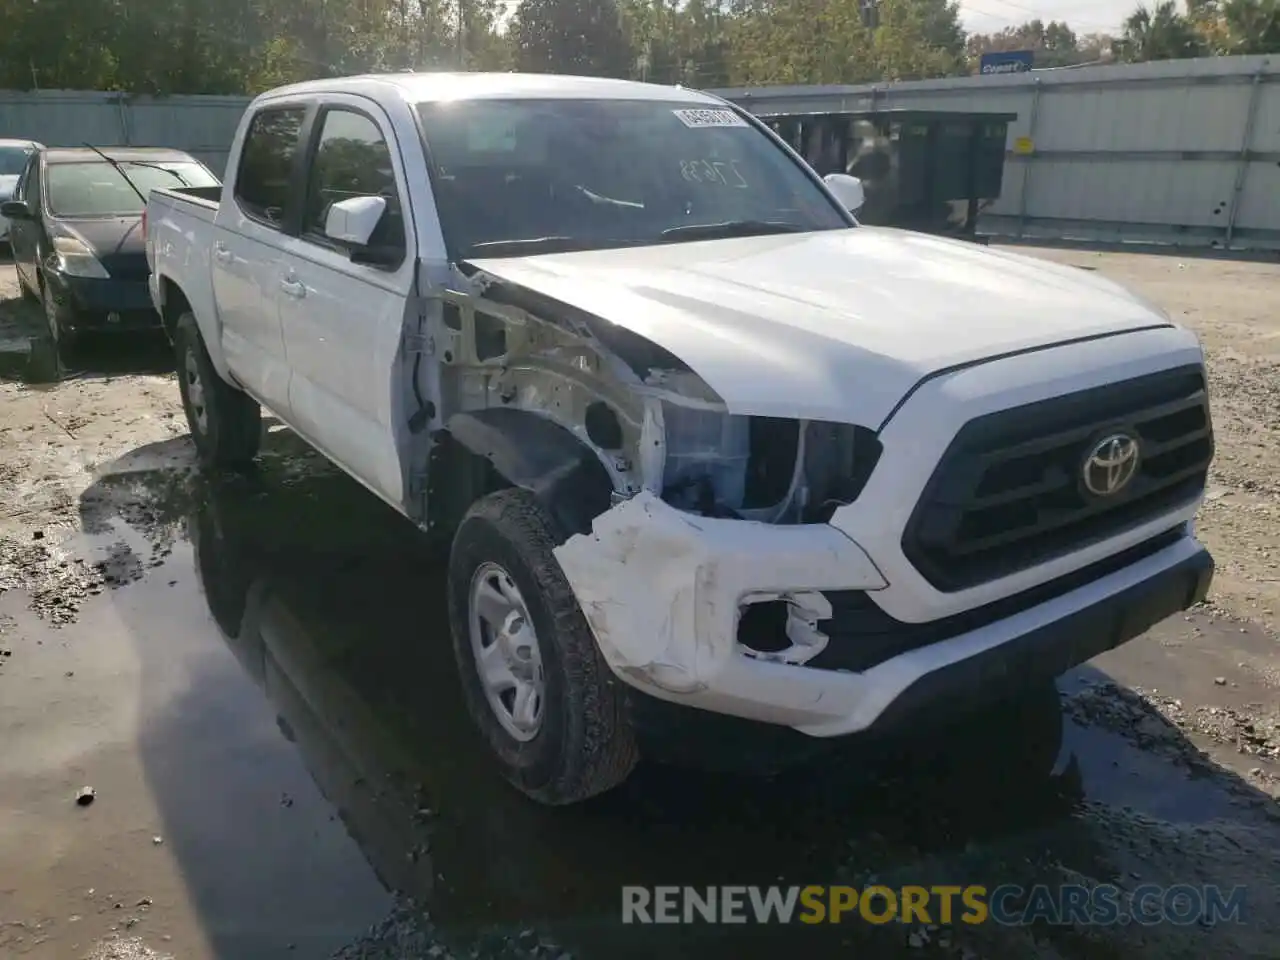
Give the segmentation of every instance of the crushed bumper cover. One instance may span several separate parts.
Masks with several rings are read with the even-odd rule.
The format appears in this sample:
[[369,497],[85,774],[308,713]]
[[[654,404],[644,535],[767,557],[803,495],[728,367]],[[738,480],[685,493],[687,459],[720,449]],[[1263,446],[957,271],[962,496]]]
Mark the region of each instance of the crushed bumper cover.
[[1142,633],[1161,620],[1203,599],[1212,580],[1213,559],[1188,532],[1136,561],[994,622],[894,656],[860,672],[819,668],[752,654],[738,642],[739,610],[745,598],[848,590],[877,591],[887,586],[875,564],[853,540],[829,525],[781,526],[698,517],[681,512],[645,492],[596,517],[592,534],[572,537],[555,552],[611,669],[622,681],[660,700],[788,727],[819,738],[876,731],[989,702],[1059,674]]

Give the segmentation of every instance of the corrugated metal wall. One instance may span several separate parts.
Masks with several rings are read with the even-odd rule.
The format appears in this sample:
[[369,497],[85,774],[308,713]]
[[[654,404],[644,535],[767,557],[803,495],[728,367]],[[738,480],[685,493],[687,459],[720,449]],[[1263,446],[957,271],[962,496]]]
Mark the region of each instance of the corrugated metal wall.
[[[1008,159],[1001,198],[983,214],[982,231],[998,235],[1110,241],[1126,240],[1201,245],[1280,248],[1280,58],[1236,57],[1042,71],[1023,74],[842,87],[781,87],[717,91],[757,112],[826,112],[902,108],[972,110],[1017,113],[1018,119],[1009,126]],[[233,97],[130,97],[107,93],[0,92],[0,136],[29,137],[56,146],[82,143],[174,146],[192,152],[221,174],[231,138],[247,100]]]
[[202,160],[221,176],[224,170],[227,152],[249,98],[231,97],[181,96],[157,98],[127,96],[115,93],[43,91],[33,93],[0,91],[0,137],[30,138],[51,146],[75,146],[87,142],[97,146],[120,145],[175,147],[186,151]]
[[723,90],[722,94],[757,113],[861,111],[875,109],[946,109],[1017,113],[1009,129],[1002,197],[982,216],[981,231],[997,235],[1223,246],[1280,248],[1280,58],[1234,57],[1039,71],[1033,73],[848,87],[802,87]]

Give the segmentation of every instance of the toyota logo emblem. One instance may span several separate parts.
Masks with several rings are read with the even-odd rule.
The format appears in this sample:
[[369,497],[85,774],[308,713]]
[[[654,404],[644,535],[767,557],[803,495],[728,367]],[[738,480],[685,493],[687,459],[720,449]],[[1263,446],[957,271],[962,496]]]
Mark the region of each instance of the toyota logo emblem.
[[1140,449],[1138,439],[1126,433],[1116,433],[1107,436],[1095,443],[1084,460],[1081,476],[1084,487],[1092,494],[1098,497],[1108,497],[1117,494],[1128,485],[1136,473],[1140,462]]

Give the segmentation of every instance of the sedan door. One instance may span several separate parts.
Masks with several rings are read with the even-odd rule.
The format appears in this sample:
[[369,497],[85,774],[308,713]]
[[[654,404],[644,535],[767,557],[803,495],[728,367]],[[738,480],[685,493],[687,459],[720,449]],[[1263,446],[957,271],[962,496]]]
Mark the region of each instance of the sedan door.
[[291,373],[280,326],[279,300],[284,249],[291,232],[296,232],[298,191],[294,187],[300,168],[308,108],[304,102],[266,105],[251,119],[239,156],[235,176],[233,200],[220,205],[214,231],[212,257],[212,283],[221,326],[222,347],[230,368],[249,393],[282,418],[289,417],[288,391]]
[[29,220],[14,220],[10,222],[10,247],[16,270],[21,280],[31,292],[38,292],[37,264],[39,253],[39,238],[43,228],[43,216],[40,195],[40,154],[33,154],[23,175],[14,191],[12,199],[26,202],[33,218]]
[[[290,406],[295,428],[387,501],[400,506],[404,495],[397,426],[399,420],[393,387],[405,316],[414,288],[416,250],[408,205],[405,173],[389,117],[371,101],[355,96],[326,96],[314,121],[304,208],[297,237],[288,238],[280,283],[282,332],[292,371]],[[333,203],[359,196],[381,196],[388,207],[370,243],[395,254],[382,266],[353,261],[350,251],[325,236],[326,214]]]

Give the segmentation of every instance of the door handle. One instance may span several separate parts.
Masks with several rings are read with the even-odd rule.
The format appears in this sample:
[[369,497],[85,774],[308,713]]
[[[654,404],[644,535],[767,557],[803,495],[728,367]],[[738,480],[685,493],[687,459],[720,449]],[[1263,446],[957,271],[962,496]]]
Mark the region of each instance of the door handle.
[[213,253],[215,258],[222,262],[229,262],[232,258],[232,254],[225,244],[220,241],[214,243]]
[[282,279],[280,285],[283,292],[288,296],[297,299],[303,299],[306,295],[306,288],[304,284],[296,280]]

